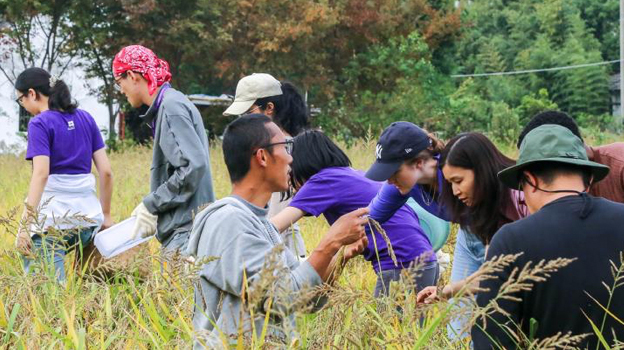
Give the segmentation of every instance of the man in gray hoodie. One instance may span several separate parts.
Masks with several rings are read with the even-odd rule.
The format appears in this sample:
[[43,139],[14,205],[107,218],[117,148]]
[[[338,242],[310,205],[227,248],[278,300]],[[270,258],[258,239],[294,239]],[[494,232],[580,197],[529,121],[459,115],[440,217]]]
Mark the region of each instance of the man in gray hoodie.
[[133,211],[132,216],[137,217],[133,235],[145,237],[155,233],[165,252],[183,251],[186,246],[192,224],[193,213],[203,206],[214,201],[207,134],[200,113],[184,94],[172,88],[169,83],[171,76],[167,62],[159,58],[149,49],[139,45],[132,45],[123,48],[115,57],[112,65],[116,84],[133,107],[150,106],[143,118],[145,122],[153,128],[154,145],[150,178],[150,192]]
[[195,220],[187,253],[200,259],[217,258],[202,265],[194,292],[195,302],[193,325],[196,332],[195,349],[228,347],[237,341],[239,335],[248,340],[254,332],[257,337],[266,329],[266,337],[272,341],[284,342],[294,335],[294,313],[299,305],[308,305],[315,300],[314,288],[332,279],[338,251],[345,246],[345,261],[362,252],[367,243],[364,231],[366,208],[357,210],[342,217],[333,225],[306,261],[300,262],[288,249],[284,249],[282,240],[278,232],[268,219],[268,203],[272,193],[288,189],[292,141],[287,141],[277,125],[264,115],[254,114],[236,119],[226,128],[223,141],[223,153],[233,187],[231,195],[214,203],[199,213]]

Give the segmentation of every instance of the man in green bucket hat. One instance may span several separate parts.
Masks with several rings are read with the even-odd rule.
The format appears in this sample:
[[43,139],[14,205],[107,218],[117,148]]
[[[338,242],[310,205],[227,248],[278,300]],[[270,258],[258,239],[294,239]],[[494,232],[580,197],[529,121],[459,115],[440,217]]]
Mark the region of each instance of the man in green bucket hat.
[[[503,170],[497,176],[508,187],[522,190],[531,215],[501,228],[494,236],[487,252],[487,260],[503,255],[521,254],[514,262],[489,279],[481,281],[480,286],[484,290],[477,295],[478,306],[485,307],[495,299],[498,305],[485,319],[479,319],[471,329],[475,349],[505,348],[509,349],[526,348],[530,340],[549,338],[559,334],[590,334],[574,346],[595,348],[600,341],[591,324],[602,326],[601,336],[612,346],[614,339],[624,339],[624,327],[611,315],[605,316],[604,308],[608,307],[611,314],[620,319],[624,319],[624,288],[615,289],[612,296],[605,286],[614,286],[614,277],[611,270],[611,261],[619,267],[622,262],[621,255],[624,250],[624,204],[612,202],[605,199],[591,196],[587,193],[592,184],[604,178],[610,172],[608,167],[588,160],[583,142],[565,127],[548,124],[536,128],[527,134],[521,145],[519,158],[516,165]],[[512,275],[517,279],[518,275],[511,272],[523,268],[529,263],[533,266],[541,261],[550,261],[558,258],[574,259],[570,263],[549,274],[545,281],[528,280],[529,284],[511,295],[517,300],[495,298]]]

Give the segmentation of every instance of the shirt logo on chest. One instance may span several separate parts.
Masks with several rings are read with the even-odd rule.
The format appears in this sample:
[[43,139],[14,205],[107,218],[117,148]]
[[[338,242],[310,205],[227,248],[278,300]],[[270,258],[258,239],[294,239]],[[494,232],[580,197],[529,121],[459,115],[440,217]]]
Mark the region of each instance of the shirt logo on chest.
[[69,121],[67,122],[68,124],[68,130],[74,130],[75,128],[75,126],[74,121]]

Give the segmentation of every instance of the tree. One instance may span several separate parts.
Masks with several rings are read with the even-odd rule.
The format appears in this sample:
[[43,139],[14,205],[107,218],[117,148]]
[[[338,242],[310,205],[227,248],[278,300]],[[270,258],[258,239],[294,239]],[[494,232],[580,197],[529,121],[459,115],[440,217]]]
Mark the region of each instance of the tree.
[[72,24],[67,30],[71,35],[73,45],[82,58],[79,65],[85,69],[88,77],[97,78],[102,82],[102,86],[98,87],[87,86],[93,94],[99,95],[99,100],[107,105],[109,117],[109,127],[108,140],[116,140],[115,128],[114,124],[118,111],[115,107],[120,104],[119,94],[115,89],[115,83],[112,71],[112,59],[124,42],[129,42],[132,35],[126,18],[122,15],[125,11],[120,1],[114,0],[74,0],[72,9],[69,17]]
[[66,30],[70,24],[68,16],[71,0],[53,0],[42,2],[31,0],[0,0],[0,8],[4,13],[2,19],[9,27],[5,30],[0,31],[0,40],[3,44],[0,49],[0,71],[12,85],[20,72],[29,67],[40,67],[61,76],[72,64],[78,53],[72,45],[71,34]]
[[[457,51],[457,62],[463,62],[462,73],[476,73],[556,67],[601,61],[601,44],[583,18],[579,1],[568,2],[561,0],[540,1],[536,0],[475,0],[465,7],[463,15],[468,27]],[[573,115],[584,113],[594,115],[604,114],[609,110],[608,73],[606,67],[589,67],[578,69],[553,71],[513,76],[475,78],[475,84],[481,86],[482,99],[504,102],[514,109],[521,104],[523,96],[532,95],[545,88],[551,94],[553,101],[563,110]]]

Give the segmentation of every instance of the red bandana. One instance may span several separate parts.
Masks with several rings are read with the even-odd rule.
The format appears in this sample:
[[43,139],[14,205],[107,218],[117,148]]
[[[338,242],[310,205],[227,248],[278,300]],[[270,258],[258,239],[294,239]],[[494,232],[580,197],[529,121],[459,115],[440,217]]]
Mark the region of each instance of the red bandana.
[[169,70],[169,64],[164,60],[160,59],[148,48],[138,45],[133,45],[123,48],[115,57],[113,63],[113,73],[115,78],[128,71],[133,71],[141,74],[147,80],[148,84],[149,94],[151,95],[156,91],[158,87],[171,80],[171,74]]

